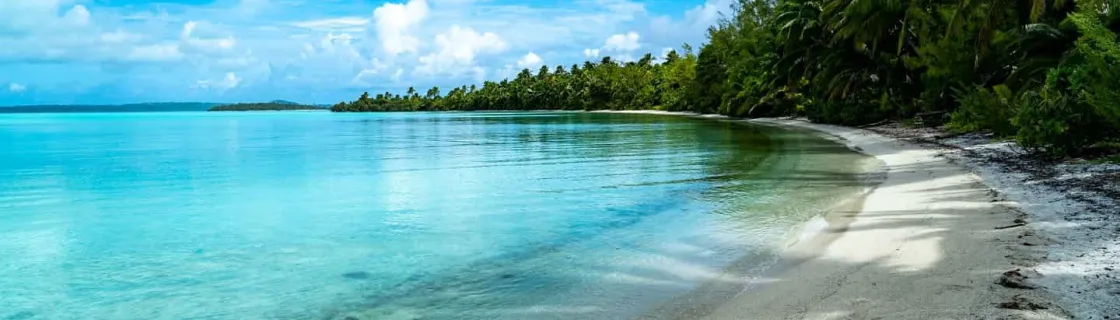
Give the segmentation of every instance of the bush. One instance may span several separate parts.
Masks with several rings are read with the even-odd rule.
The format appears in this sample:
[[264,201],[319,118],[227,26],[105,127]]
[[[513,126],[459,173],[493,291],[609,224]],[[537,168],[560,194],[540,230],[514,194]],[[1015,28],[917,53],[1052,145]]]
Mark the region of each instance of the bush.
[[1074,94],[1065,92],[1069,85],[1064,83],[1065,69],[1055,68],[1048,73],[1047,82],[1040,92],[1028,91],[1019,97],[1019,111],[1012,121],[1018,128],[1017,139],[1021,145],[1036,151],[1043,151],[1055,156],[1065,156],[1079,153],[1087,146],[1104,139],[1107,135],[1103,133],[1106,129],[1107,122],[1094,112],[1093,107],[1076,98]]
[[1009,88],[1003,85],[997,85],[990,90],[980,86],[956,92],[956,97],[960,104],[956,111],[951,114],[951,119],[948,125],[950,130],[958,132],[992,132],[998,136],[1005,137],[1014,135],[1019,129],[1011,122],[1016,113],[1014,106],[1014,96]]

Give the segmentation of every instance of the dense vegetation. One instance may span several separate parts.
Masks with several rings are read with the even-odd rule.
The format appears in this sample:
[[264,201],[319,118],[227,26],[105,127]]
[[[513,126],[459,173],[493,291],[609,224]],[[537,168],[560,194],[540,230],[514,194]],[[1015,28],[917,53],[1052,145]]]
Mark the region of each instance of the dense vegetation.
[[638,61],[619,63],[608,58],[567,67],[541,67],[535,74],[525,69],[513,79],[455,88],[444,94],[436,87],[421,95],[411,88],[403,95],[365,93],[356,101],[334,105],[333,111],[497,110],[555,109],[566,110],[616,109],[649,109],[722,114],[739,117],[803,115],[816,122],[858,125],[889,119],[935,119],[937,114],[949,115],[949,128],[959,131],[988,131],[1002,137],[1013,137],[1025,146],[1057,155],[1077,154],[1091,147],[1115,142],[1120,133],[1120,81],[1120,4],[1113,0],[794,0],[754,1],[740,0],[735,13],[709,29],[709,42],[695,51],[687,46],[658,61],[648,54]]
[[298,104],[293,102],[278,100],[276,101],[261,103],[240,103],[215,106],[209,109],[208,111],[282,111],[305,110],[324,110],[327,108],[315,106]]

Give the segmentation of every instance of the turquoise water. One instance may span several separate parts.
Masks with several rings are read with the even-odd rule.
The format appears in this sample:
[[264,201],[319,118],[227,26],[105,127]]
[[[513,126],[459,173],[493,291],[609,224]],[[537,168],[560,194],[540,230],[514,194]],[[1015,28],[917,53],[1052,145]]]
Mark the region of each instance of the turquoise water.
[[[26,114],[0,116],[0,319],[445,319],[622,318],[638,316],[725,274],[741,279],[765,266],[796,226],[862,186],[854,174],[864,158],[812,134],[710,120],[667,116],[581,113],[461,113],[335,114],[322,112]],[[749,261],[747,270],[726,269],[735,261]]]

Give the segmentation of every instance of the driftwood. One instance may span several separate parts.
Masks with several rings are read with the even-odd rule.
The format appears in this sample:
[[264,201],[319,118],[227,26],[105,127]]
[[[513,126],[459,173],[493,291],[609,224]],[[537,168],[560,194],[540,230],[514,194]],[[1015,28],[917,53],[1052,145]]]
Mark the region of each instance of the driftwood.
[[993,229],[999,230],[1012,228],[1024,226],[1027,225],[1024,223],[1018,223],[1016,224],[1004,226],[996,227]]

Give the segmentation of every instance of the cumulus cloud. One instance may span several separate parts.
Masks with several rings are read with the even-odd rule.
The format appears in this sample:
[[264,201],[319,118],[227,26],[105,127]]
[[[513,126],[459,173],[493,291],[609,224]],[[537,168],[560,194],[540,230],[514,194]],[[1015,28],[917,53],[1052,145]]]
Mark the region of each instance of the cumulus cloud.
[[241,83],[241,79],[234,72],[227,72],[224,78],[217,80],[201,80],[197,81],[194,87],[202,89],[211,89],[223,91],[235,88]]
[[420,43],[418,39],[411,34],[412,29],[426,18],[429,10],[426,0],[410,0],[405,4],[387,3],[374,10],[373,14],[376,31],[383,49],[388,55],[396,55],[407,52],[416,52]]
[[[458,85],[514,75],[523,68],[535,68],[547,62],[566,65],[608,55],[617,61],[627,61],[647,50],[664,55],[663,47],[703,41],[704,31],[733,0],[699,0],[707,3],[663,17],[653,17],[645,8],[649,0],[583,0],[517,3],[471,0],[394,0],[373,5],[360,1],[325,1],[318,3],[282,0],[236,0],[170,5],[143,3],[126,6],[104,6],[103,2],[83,0],[0,0],[0,73],[32,72],[45,75],[28,91],[58,97],[74,96],[84,88],[133,88],[104,96],[147,100],[138,96],[175,99],[185,86],[208,89],[191,91],[192,99],[209,99],[236,87],[222,99],[263,100],[278,94],[306,95],[331,101],[349,97],[354,88],[394,91],[409,86]],[[52,71],[63,63],[69,72],[64,76]],[[45,85],[67,79],[75,85]],[[298,87],[311,89],[297,94],[287,90]],[[9,83],[0,82],[0,94],[9,88]],[[9,94],[3,97],[14,99],[28,95]]]
[[598,57],[600,53],[600,49],[587,48],[583,50],[583,53],[584,57],[591,58]]
[[[0,31],[6,31],[10,33],[26,34],[38,31],[86,26],[90,21],[90,12],[85,6],[80,4],[65,8],[60,0],[0,0]],[[61,16],[57,13],[65,11]]]
[[63,19],[67,22],[72,24],[76,26],[84,26],[88,24],[90,17],[90,13],[86,7],[82,5],[76,5],[73,7],[64,14]]
[[14,93],[21,93],[25,91],[26,91],[27,87],[24,85],[17,83],[12,82],[14,83],[10,83],[8,87],[8,91]]
[[640,36],[638,33],[632,31],[625,34],[616,34],[607,38],[603,47],[601,48],[604,50],[619,52],[627,52],[636,50],[642,46],[639,42]]
[[96,54],[99,48],[98,27],[92,23],[90,11],[82,4],[65,6],[73,1],[54,0],[20,1],[0,0],[0,44],[0,60],[8,59],[38,61],[62,61],[72,59],[91,59],[87,56]]
[[674,19],[667,16],[662,16],[656,17],[650,20],[650,30],[655,38],[683,39],[698,38],[705,36],[707,28],[717,22],[726,13],[731,12],[731,6],[737,0],[708,0],[704,3],[686,11],[684,15],[683,19]]
[[538,67],[542,65],[543,61],[538,55],[533,52],[529,52],[520,59],[516,63],[519,68],[523,68]]
[[197,21],[189,21],[184,23],[180,37],[180,41],[185,48],[201,51],[207,53],[213,53],[227,51],[233,48],[237,42],[235,37],[231,35],[223,37],[201,37],[196,35],[198,29],[201,24]]
[[349,81],[353,84],[371,85],[364,80],[380,74],[389,66],[377,58],[370,58],[359,50],[357,37],[349,33],[328,33],[316,42],[309,42],[303,43],[299,61],[292,62],[287,69],[287,76],[291,76],[309,81],[337,84],[341,82]]
[[419,58],[419,64],[415,71],[426,74],[435,74],[440,73],[457,74],[473,67],[475,63],[475,59],[478,55],[499,53],[508,49],[508,45],[496,34],[489,32],[479,33],[470,28],[464,28],[456,25],[449,28],[447,32],[439,34],[434,39],[436,50]]

